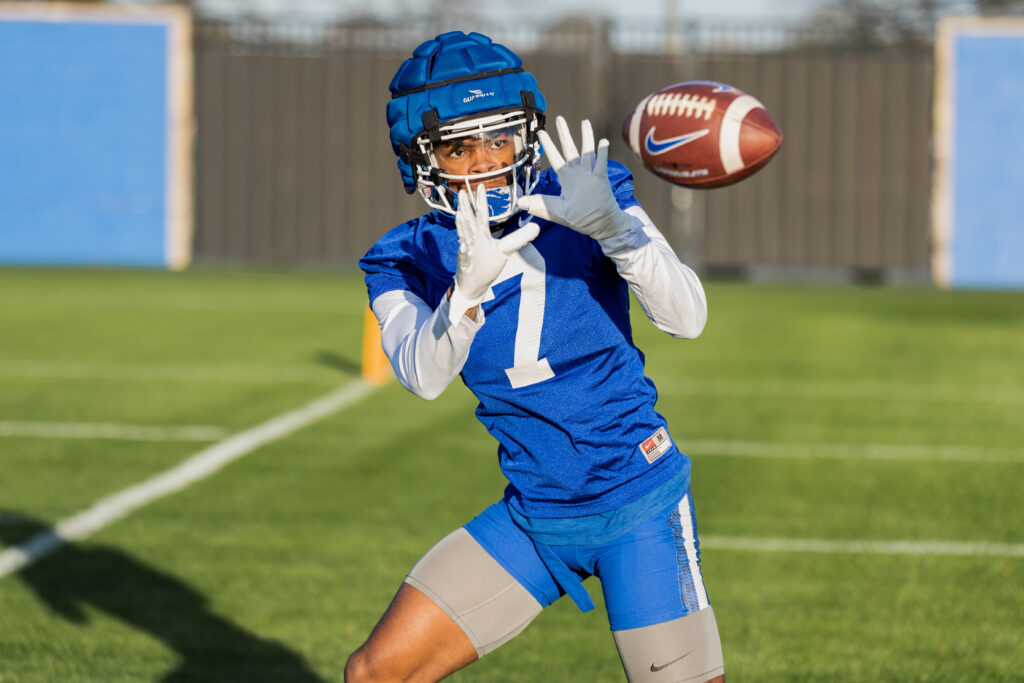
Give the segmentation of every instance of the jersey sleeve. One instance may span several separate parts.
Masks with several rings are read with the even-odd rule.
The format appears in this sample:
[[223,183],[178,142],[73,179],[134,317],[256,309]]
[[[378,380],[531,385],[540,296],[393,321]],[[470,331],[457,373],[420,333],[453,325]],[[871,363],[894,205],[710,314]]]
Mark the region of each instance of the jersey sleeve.
[[[417,253],[410,235],[412,226],[406,224],[382,237],[358,263],[364,272],[371,307],[381,327],[383,349],[399,381],[407,390],[424,399],[432,399],[440,395],[460,372],[467,359],[473,339],[483,323],[483,312],[478,309],[476,319],[459,320],[461,324],[455,325],[449,320],[449,302],[437,293],[437,283],[432,287],[418,264],[426,259]],[[439,297],[440,303],[434,307],[428,302]]]
[[372,302],[372,309],[382,329],[382,346],[400,383],[409,391],[422,398],[430,400],[440,395],[461,371],[467,360],[474,337],[484,323],[483,311],[478,309],[476,319],[466,318],[463,324],[453,325],[449,318],[449,302],[445,300],[434,310],[418,297],[407,290],[385,291]]
[[421,272],[417,269],[413,243],[410,236],[411,228],[410,224],[402,224],[377,241],[359,262],[359,266],[364,273],[364,280],[367,287],[369,300],[371,304],[383,293],[391,291],[407,291],[424,301],[429,299],[425,280]]
[[706,299],[700,280],[693,270],[681,262],[663,235],[654,224],[633,195],[633,176],[622,164],[609,161],[609,179],[620,207],[636,219],[636,226],[626,233],[600,242],[601,251],[613,262],[618,273],[628,284],[647,316],[656,327],[678,338],[696,338],[706,325],[707,311]]
[[634,196],[634,189],[633,176],[629,169],[620,163],[615,161],[609,160],[608,165],[608,170],[609,180],[619,207],[625,210],[631,207],[639,207],[640,205]]

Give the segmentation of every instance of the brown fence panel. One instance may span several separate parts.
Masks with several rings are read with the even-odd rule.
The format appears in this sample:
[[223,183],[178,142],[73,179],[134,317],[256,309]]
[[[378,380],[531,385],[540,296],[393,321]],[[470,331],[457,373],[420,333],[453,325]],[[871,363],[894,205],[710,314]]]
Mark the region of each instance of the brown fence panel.
[[[591,118],[597,133],[612,140],[612,155],[634,171],[637,196],[683,258],[696,266],[733,269],[806,267],[925,272],[928,256],[931,81],[931,59],[927,53],[900,51],[860,52],[802,51],[737,54],[617,54],[601,35],[567,49],[568,41],[540,41],[560,48],[523,52],[525,66],[538,77],[551,117],[562,113],[576,131],[580,118]],[[196,254],[199,261],[224,262],[352,264],[386,230],[423,212],[420,198],[404,194],[388,139],[384,110],[388,97],[387,84],[407,50],[336,46],[287,50],[236,44],[221,38],[197,40],[197,163]],[[620,137],[621,121],[644,96],[667,85],[697,78],[724,81],[756,96],[778,120],[786,139],[778,157],[758,174],[734,186],[704,192],[676,188],[645,171]]]
[[693,79],[700,70],[694,59],[686,56],[642,55],[616,55],[602,86],[614,94],[609,107],[610,119],[603,134],[610,140],[610,157],[625,164],[634,174],[635,195],[647,212],[673,245],[683,260],[694,265],[701,262],[700,214],[701,204],[696,199],[699,193],[673,186],[646,170],[621,136],[621,123],[644,97],[670,84]]
[[195,114],[200,133],[195,155],[197,174],[196,186],[194,251],[198,254],[223,254],[226,249],[223,227],[225,223],[226,172],[224,165],[227,158],[223,125],[219,122],[226,116],[225,103],[218,95],[218,90],[224,87],[226,65],[223,56],[197,50],[195,65]]
[[[798,260],[800,255],[787,254],[787,247],[792,249],[794,244],[807,244],[811,247],[806,234],[790,234],[789,223],[783,218],[786,205],[787,175],[774,166],[780,162],[775,160],[750,181],[757,180],[758,210],[759,221],[753,237],[757,244],[757,250],[763,260],[772,263],[788,264]],[[756,77],[756,90],[751,91],[770,112],[782,105],[780,97],[792,75],[786,65],[778,57],[758,60],[759,71]],[[808,218],[803,224],[805,230],[815,222],[813,204],[807,208]],[[813,130],[821,130],[820,126]],[[784,139],[787,134],[784,130]]]
[[323,189],[322,197],[323,215],[323,258],[329,262],[341,262],[355,249],[349,245],[350,239],[343,218],[349,201],[344,192],[345,183],[350,171],[350,165],[346,153],[355,142],[349,129],[350,103],[352,96],[349,57],[343,54],[331,53],[324,58],[325,65],[323,91],[324,123],[323,136],[320,142],[323,149],[323,170],[319,180]]
[[705,63],[706,77],[732,84],[758,97],[779,123],[786,140],[776,159],[760,173],[735,186],[704,193],[705,266],[812,266],[832,268],[924,270],[927,258],[928,203],[930,59],[927,55],[903,52],[857,53],[816,52],[751,56],[714,56]]
[[907,263],[914,267],[925,267],[930,261],[930,241],[931,155],[922,151],[931,149],[933,94],[933,63],[930,58],[907,59],[902,68],[902,79],[908,93],[908,105],[907,114],[897,125],[903,128],[904,134],[901,140],[905,149],[905,165],[895,169],[895,173],[906,172],[906,203],[894,212],[894,220],[904,228],[895,234],[903,245],[903,251],[894,249],[891,253],[903,255],[899,262],[890,264],[897,268],[903,268]]
[[199,46],[197,53],[197,259],[208,262],[350,264],[389,228],[422,212],[420,202],[402,191],[384,120],[388,81],[404,55],[355,50],[312,55],[231,50],[229,46]]

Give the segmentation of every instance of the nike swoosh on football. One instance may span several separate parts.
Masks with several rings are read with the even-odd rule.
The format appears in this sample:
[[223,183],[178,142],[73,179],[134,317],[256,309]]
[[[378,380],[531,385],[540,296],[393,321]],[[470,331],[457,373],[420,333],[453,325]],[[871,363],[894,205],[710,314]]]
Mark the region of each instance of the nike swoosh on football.
[[678,662],[693,652],[691,651],[665,664],[657,666],[653,663],[651,664],[650,671],[655,673],[660,671]]
[[709,133],[711,129],[705,129],[684,135],[663,140],[655,140],[654,136],[655,128],[651,128],[646,137],[644,143],[646,150],[652,155],[658,155],[679,147],[703,137]]

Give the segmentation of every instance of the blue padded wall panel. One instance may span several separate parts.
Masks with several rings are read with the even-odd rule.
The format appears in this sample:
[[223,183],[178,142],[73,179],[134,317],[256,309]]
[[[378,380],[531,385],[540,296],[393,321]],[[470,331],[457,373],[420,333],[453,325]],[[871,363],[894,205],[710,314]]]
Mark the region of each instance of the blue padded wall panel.
[[168,144],[168,26],[160,24],[0,20],[0,263],[19,264],[166,266]]
[[961,34],[954,38],[953,84],[953,112],[952,223],[950,251],[950,287],[1024,288],[1024,127],[1020,124],[1024,109],[1024,37],[1023,33],[1015,36]]

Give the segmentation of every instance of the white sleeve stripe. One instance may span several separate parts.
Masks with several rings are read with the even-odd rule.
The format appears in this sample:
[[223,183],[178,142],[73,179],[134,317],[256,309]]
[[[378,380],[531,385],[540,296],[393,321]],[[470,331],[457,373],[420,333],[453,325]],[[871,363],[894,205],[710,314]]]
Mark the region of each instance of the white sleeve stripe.
[[389,321],[394,321],[400,319],[402,309],[411,306],[416,313],[415,316],[418,320],[422,317],[429,316],[432,312],[428,305],[421,299],[413,293],[403,290],[393,290],[380,295],[372,302],[371,307],[382,329],[382,344],[389,357],[387,340],[383,337],[385,330],[388,326]]
[[683,536],[685,555],[691,580],[695,591],[699,609],[705,609],[709,603],[699,564],[696,541],[696,532],[690,508],[688,492],[680,502],[678,506]]
[[617,238],[614,243],[602,243],[603,250],[615,263],[620,276],[627,282],[648,318],[660,329],[678,338],[696,338],[703,330],[707,317],[706,299],[699,279],[692,269],[680,262],[669,244],[641,207],[633,206],[625,211],[640,221],[642,229],[634,229],[628,236]]
[[426,303],[412,292],[398,289],[385,292],[377,296],[372,303],[371,307],[379,320],[386,316],[391,309],[404,303],[414,305],[418,304],[430,310]]
[[448,319],[449,303],[443,299],[437,310],[432,310],[429,305],[413,293],[403,290],[393,290],[379,295],[372,303],[371,307],[382,328],[382,347],[392,366],[399,381],[404,387],[418,396],[428,399],[436,398],[461,371],[467,359],[472,342],[483,321],[480,315],[477,320],[466,319],[457,326],[452,325]]

